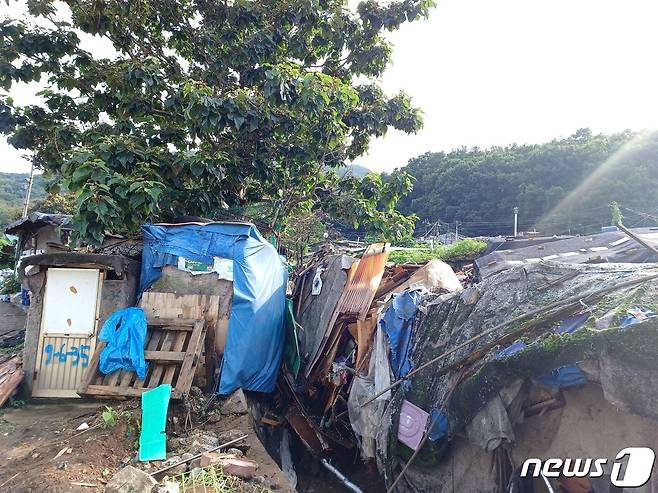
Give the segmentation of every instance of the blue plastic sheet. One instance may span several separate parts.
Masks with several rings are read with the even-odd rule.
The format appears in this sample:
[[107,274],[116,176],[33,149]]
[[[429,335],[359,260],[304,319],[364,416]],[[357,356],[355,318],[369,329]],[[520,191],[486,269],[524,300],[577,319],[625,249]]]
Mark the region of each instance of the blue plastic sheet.
[[[379,323],[387,335],[389,341],[391,356],[391,367],[395,377],[399,378],[408,374],[413,368],[413,363],[411,358],[412,348],[412,325],[422,298],[421,292],[417,290],[406,290],[401,293],[394,295],[393,300]],[[403,385],[408,388],[411,383],[407,380]]]
[[239,388],[262,392],[270,392],[274,390],[285,344],[285,293],[287,282],[287,271],[274,247],[264,239],[253,225],[244,223],[210,223],[206,224],[166,225],[142,225],[144,240],[140,284],[140,295],[160,277],[164,265],[177,265],[179,256],[211,265],[215,256],[233,260],[233,299],[225,350],[217,393],[224,395],[230,394]]
[[435,442],[440,439],[447,435],[449,427],[448,419],[445,413],[437,409],[433,409],[430,415],[430,419],[431,427],[429,431],[429,440]]
[[561,323],[555,330],[555,333],[560,334],[571,333],[575,332],[583,327],[584,323],[587,321],[591,314],[588,311],[583,313],[579,314],[569,317],[563,321]]
[[495,359],[502,359],[510,356],[522,350],[526,345],[522,340],[518,340],[506,348],[498,352]]
[[577,365],[573,364],[558,368],[538,378],[537,381],[542,384],[554,388],[566,388],[579,385],[583,385],[588,382],[584,373]]
[[627,315],[621,320],[620,325],[623,328],[635,324],[640,323],[648,318],[656,317],[656,314],[651,309],[644,307],[633,307],[627,311]]
[[[553,388],[567,388],[572,386],[585,384],[587,381],[585,374],[576,364],[558,368],[537,378],[538,382]],[[566,318],[554,331],[557,334],[571,334],[581,329],[589,317],[589,311]],[[511,356],[527,347],[526,343],[522,340],[518,340],[496,354],[496,359],[502,359]]]
[[99,361],[99,371],[103,374],[109,374],[119,369],[134,370],[142,381],[146,377],[147,364],[144,358],[144,351],[147,322],[143,308],[130,307],[116,311],[110,315],[104,324],[98,338],[108,343],[101,353]]

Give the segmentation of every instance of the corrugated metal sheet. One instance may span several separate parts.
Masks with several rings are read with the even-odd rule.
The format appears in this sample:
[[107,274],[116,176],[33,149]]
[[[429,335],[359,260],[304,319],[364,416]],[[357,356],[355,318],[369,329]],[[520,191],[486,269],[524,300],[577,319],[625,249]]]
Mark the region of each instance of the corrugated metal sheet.
[[385,269],[385,265],[388,258],[388,244],[384,243],[376,243],[369,246],[357,266],[353,276],[349,279],[344,291],[337,310],[339,313],[356,315],[359,320],[364,320],[371,305],[382,278]]
[[89,365],[95,346],[95,336],[87,336],[45,335],[42,340],[38,357],[36,378],[34,382],[32,397],[78,397],[76,390],[82,379],[85,371]]

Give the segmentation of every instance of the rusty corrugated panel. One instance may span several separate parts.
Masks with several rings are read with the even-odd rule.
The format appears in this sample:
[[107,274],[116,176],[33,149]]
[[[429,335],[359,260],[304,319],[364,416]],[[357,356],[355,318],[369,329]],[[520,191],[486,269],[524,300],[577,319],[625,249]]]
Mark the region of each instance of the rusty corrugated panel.
[[388,256],[388,244],[384,243],[376,243],[369,246],[359,262],[352,278],[348,281],[337,309],[338,313],[356,315],[359,320],[364,320],[371,305],[382,278]]

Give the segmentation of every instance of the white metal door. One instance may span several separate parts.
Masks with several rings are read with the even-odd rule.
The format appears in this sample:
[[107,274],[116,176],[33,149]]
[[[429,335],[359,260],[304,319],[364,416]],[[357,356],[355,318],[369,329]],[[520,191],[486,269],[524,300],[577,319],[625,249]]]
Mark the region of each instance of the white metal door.
[[47,272],[35,376],[32,395],[36,397],[78,397],[76,390],[88,365],[95,347],[99,302],[98,303],[102,276],[99,269],[49,268]]

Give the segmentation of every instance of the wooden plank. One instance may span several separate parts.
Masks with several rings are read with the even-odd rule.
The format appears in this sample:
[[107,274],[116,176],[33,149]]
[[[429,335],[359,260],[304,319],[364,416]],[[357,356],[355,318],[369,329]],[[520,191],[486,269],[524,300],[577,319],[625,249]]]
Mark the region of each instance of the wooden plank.
[[194,368],[202,347],[201,340],[205,327],[204,322],[200,320],[195,325],[194,330],[191,335],[188,345],[184,361],[183,361],[176,386],[176,389],[185,394],[191,386],[194,375]]
[[[103,347],[92,357],[93,366],[85,376],[86,380],[90,382],[84,389],[80,388],[79,393],[83,395],[114,397],[132,397],[141,395],[144,391],[164,383],[172,384],[174,388],[172,392],[172,398],[179,399],[188,393],[193,380],[200,353],[203,346],[202,341],[206,326],[203,319],[197,319],[191,329],[187,325],[177,327],[169,324],[172,320],[167,320],[167,325],[148,326],[146,349],[143,356],[150,363],[145,380],[136,379],[135,373],[121,370],[103,378],[98,371],[99,354]],[[101,382],[90,383],[97,380]]]
[[[161,337],[163,333],[160,331],[148,331],[151,332],[151,338],[147,344],[146,351],[152,351],[157,349]],[[144,379],[136,379],[134,386],[137,387],[144,387],[144,382],[148,380],[152,371],[152,367],[150,364]]]
[[104,348],[106,347],[107,343],[106,341],[99,341],[94,352],[78,389],[80,392],[84,392],[86,388],[96,380],[98,376],[98,367],[100,355]]
[[[160,383],[161,378],[164,368],[163,364],[156,364],[153,369],[151,376],[148,382],[148,387],[153,388],[157,387]],[[174,334],[169,331],[165,331],[162,337],[162,340],[158,351],[171,351],[172,346],[174,341]],[[145,350],[145,359],[155,362],[156,361],[160,361],[156,358],[149,358],[147,353]]]
[[[130,387],[126,389],[119,387],[111,388],[100,385],[90,385],[85,393],[87,395],[98,396],[121,397],[139,397],[145,392],[152,389],[144,387]],[[172,398],[177,399],[182,398],[182,393],[176,389],[172,389]]]
[[367,353],[373,342],[377,321],[376,317],[370,317],[363,321],[357,319],[357,351],[356,366],[357,368],[361,366],[362,361]]
[[161,362],[170,363],[183,362],[186,355],[186,352],[164,351],[145,351],[144,354],[145,359],[150,362]]
[[161,318],[148,318],[148,327],[157,327],[161,329],[170,330],[192,330],[197,319],[187,318]]
[[[182,351],[187,337],[187,332],[182,331],[175,335],[175,339],[172,348],[173,351]],[[162,379],[162,384],[166,383],[173,384],[173,380],[175,373],[177,367],[172,365],[168,365],[165,370]]]

